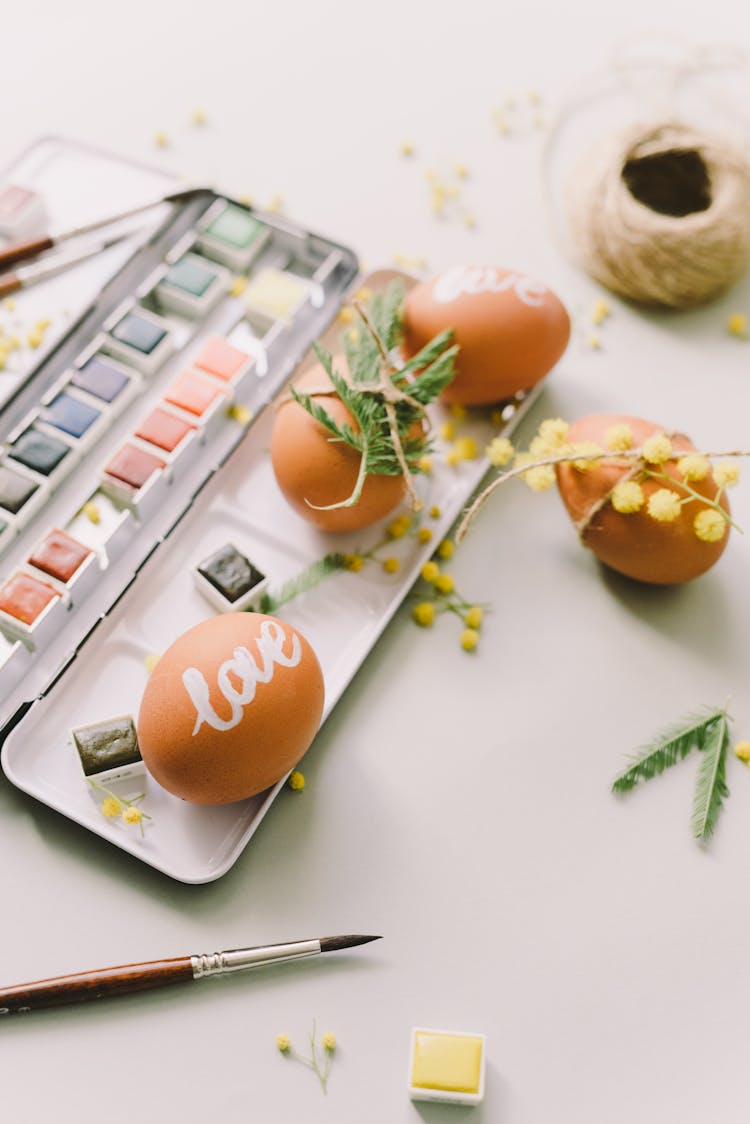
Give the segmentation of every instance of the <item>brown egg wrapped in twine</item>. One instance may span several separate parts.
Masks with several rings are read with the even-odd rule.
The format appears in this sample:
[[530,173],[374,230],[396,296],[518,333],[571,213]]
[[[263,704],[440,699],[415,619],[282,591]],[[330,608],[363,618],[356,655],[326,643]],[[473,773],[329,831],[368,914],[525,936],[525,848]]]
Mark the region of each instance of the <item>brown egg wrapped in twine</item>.
[[717,136],[711,136],[687,124],[673,121],[646,126],[634,125],[597,144],[580,163],[568,182],[565,204],[574,251],[584,271],[613,292],[642,304],[686,308],[704,303],[732,285],[741,276],[750,261],[750,162],[741,149]]

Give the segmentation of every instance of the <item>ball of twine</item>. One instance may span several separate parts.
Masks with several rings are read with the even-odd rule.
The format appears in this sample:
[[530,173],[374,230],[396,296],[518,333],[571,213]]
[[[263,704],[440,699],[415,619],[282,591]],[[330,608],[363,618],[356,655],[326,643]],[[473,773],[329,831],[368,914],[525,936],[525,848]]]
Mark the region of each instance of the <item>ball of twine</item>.
[[[678,308],[694,306],[707,301],[734,283],[750,262],[750,163],[738,148],[677,121],[629,128],[597,145],[575,171],[568,185],[566,208],[576,254],[586,272],[610,290],[636,302]],[[692,182],[686,187],[685,175]]]

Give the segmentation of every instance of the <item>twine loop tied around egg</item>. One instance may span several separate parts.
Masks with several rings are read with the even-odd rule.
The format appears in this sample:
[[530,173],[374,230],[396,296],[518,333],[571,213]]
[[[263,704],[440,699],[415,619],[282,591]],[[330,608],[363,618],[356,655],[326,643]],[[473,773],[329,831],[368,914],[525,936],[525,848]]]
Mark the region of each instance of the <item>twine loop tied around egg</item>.
[[727,140],[674,120],[647,125],[634,125],[597,144],[575,170],[568,184],[566,206],[574,250],[584,271],[612,291],[640,303],[678,308],[698,305],[721,293],[739,278],[750,262],[750,162],[742,150]]

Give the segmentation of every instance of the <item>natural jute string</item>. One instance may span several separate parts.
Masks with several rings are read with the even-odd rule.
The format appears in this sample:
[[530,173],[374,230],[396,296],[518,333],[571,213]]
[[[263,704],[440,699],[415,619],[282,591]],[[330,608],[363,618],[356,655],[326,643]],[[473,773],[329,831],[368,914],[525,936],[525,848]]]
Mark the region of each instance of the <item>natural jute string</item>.
[[[679,308],[699,305],[735,283],[750,262],[750,162],[741,149],[726,141],[674,120],[648,126],[634,125],[597,144],[574,171],[567,188],[566,206],[573,249],[583,269],[611,291],[641,303]],[[683,215],[663,214],[635,198],[622,174],[628,161],[675,153],[696,153],[706,168],[709,197],[707,208]]]

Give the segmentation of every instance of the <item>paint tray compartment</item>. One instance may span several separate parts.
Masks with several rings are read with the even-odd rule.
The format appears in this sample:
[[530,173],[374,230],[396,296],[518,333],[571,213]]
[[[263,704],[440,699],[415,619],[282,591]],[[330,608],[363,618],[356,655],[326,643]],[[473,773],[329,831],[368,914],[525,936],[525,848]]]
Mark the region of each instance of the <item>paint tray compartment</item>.
[[[150,776],[140,779],[144,810],[151,817],[143,834],[104,818],[84,782],[68,736],[70,728],[128,712],[136,716],[148,675],[147,660],[162,653],[186,628],[212,616],[215,611],[194,581],[194,568],[229,542],[268,577],[271,594],[328,552],[366,553],[384,538],[386,521],[365,531],[328,537],[292,512],[277,487],[267,451],[274,411],[265,409],[222,466],[197,493],[188,512],[176,522],[141,566],[132,582],[75,655],[61,677],[42,696],[10,734],[3,749],[3,769],[14,784],[167,875],[190,884],[217,879],[232,866],[267,813],[283,782],[255,797],[232,805],[207,807],[187,804],[165,792]],[[325,680],[325,720],[417,578],[420,571],[487,470],[486,460],[466,461],[452,468],[436,456],[434,471],[416,481],[426,511],[439,506],[440,516],[426,521],[433,533],[433,542],[424,544],[413,535],[389,544],[388,553],[399,557],[400,569],[393,575],[374,563],[358,574],[342,570],[275,611],[307,638],[318,656]],[[506,405],[503,433],[510,433],[536,396],[538,389]],[[481,449],[499,430],[486,419],[472,416],[465,428]],[[372,290],[383,286],[396,274],[384,270],[361,280]],[[336,351],[341,325],[333,325],[322,337],[323,346]],[[436,433],[449,415],[438,405],[431,412]],[[294,373],[299,374],[312,359],[309,353]]]

